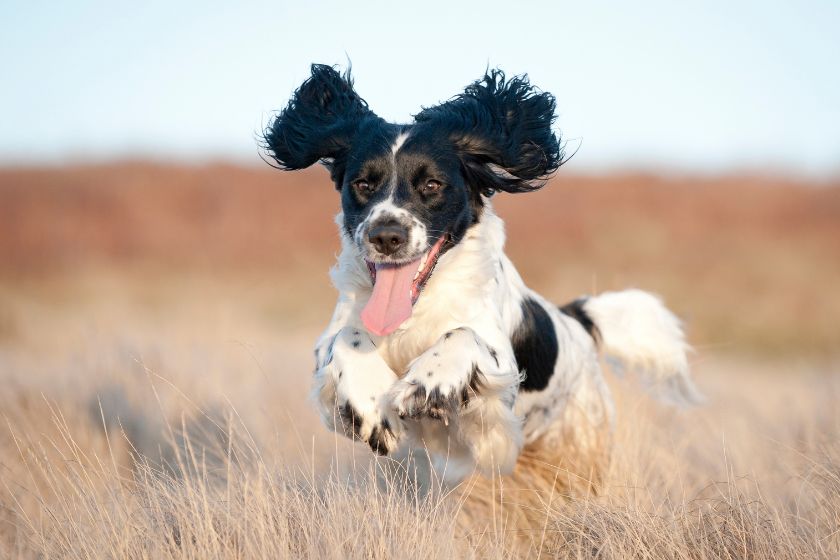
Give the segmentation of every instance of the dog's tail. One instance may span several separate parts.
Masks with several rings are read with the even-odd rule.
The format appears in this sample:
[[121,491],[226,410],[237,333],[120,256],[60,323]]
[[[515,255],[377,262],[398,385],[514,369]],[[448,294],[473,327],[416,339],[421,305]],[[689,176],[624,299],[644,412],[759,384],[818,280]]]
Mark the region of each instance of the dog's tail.
[[561,309],[575,318],[595,337],[600,352],[618,375],[628,370],[638,374],[643,387],[665,402],[680,406],[701,405],[705,400],[690,378],[687,354],[692,348],[686,342],[680,319],[667,309],[660,298],[644,291],[632,289],[619,292],[605,292],[597,296],[581,298]]

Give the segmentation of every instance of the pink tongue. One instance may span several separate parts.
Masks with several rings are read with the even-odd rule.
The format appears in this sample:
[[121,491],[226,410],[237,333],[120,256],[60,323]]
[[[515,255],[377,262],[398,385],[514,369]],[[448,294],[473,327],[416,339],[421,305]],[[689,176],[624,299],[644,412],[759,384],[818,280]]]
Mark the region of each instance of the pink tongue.
[[418,269],[420,258],[404,265],[376,264],[376,279],[371,297],[360,314],[364,326],[372,333],[378,336],[384,336],[394,331],[406,320],[412,315],[411,290],[414,276]]

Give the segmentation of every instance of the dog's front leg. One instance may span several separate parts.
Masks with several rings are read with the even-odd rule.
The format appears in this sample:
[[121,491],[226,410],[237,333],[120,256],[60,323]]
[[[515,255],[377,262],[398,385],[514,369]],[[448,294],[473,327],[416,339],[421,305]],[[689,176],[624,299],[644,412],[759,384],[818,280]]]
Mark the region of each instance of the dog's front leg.
[[522,446],[522,421],[513,414],[513,405],[517,395],[520,375],[509,342],[500,335],[495,347],[487,343],[471,327],[460,327],[445,333],[435,345],[412,363],[406,376],[395,384],[390,393],[399,416],[415,419],[431,418],[452,425],[460,440],[469,447],[475,466],[487,476],[509,473],[513,468]]
[[330,429],[343,431],[346,436],[368,443],[372,450],[378,454],[384,455],[395,451],[402,435],[402,424],[392,407],[387,394],[397,377],[384,361],[366,332],[362,329],[347,325],[329,338],[327,344],[316,351],[316,358],[319,363],[314,376],[313,395],[325,424]]

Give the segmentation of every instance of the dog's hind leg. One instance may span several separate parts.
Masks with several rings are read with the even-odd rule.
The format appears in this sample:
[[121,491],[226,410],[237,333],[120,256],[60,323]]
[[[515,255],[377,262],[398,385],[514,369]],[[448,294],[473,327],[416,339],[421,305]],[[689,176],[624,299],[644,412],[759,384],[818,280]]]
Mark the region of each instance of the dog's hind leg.
[[330,430],[342,430],[347,436],[368,443],[373,451],[381,455],[394,452],[402,436],[401,422],[392,408],[387,394],[397,377],[384,361],[366,332],[360,328],[348,326],[339,330],[325,349],[318,352],[319,366],[314,376],[313,398],[317,404],[324,423]]
[[460,327],[446,333],[427,351],[412,363],[406,376],[395,384],[391,392],[394,405],[400,416],[417,420],[429,418],[444,422],[467,445],[476,468],[487,476],[509,473],[513,468],[522,445],[522,421],[514,415],[513,408],[519,382],[519,374],[510,345],[493,348],[470,327]]

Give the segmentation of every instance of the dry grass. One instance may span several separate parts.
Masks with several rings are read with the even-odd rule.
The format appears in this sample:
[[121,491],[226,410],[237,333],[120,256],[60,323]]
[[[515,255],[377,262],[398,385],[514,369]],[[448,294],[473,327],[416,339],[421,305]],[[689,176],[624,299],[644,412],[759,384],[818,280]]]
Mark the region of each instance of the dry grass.
[[676,473],[663,472],[670,461],[642,465],[644,473],[619,467],[629,479],[596,488],[601,495],[549,495],[535,516],[532,531],[511,530],[509,513],[524,505],[508,502],[490,518],[469,518],[469,492],[459,500],[433,491],[419,497],[384,460],[367,468],[381,471],[379,476],[333,474],[321,477],[314,472],[267,465],[254,449],[234,436],[226,448],[225,459],[213,469],[208,467],[207,450],[189,442],[176,459],[174,473],[143,462],[130,474],[117,475],[120,468],[109,456],[98,457],[77,447],[59,415],[53,417],[63,438],[49,447],[23,447],[30,474],[29,488],[39,488],[29,509],[17,501],[6,519],[15,523],[3,552],[9,555],[84,558],[510,558],[542,556],[549,558],[835,558],[840,544],[840,449],[834,442],[813,458],[797,455],[806,469],[794,480],[800,491],[788,506],[749,479],[730,478],[689,499],[667,486]]
[[249,278],[224,281],[183,277],[151,282],[133,270],[60,281],[65,295],[50,300],[58,281],[3,284],[1,292],[16,329],[0,347],[3,392],[0,401],[5,427],[0,433],[1,554],[6,557],[106,558],[411,558],[523,558],[836,558],[840,545],[840,449],[837,444],[840,373],[835,362],[738,360],[710,356],[695,365],[698,381],[711,400],[709,407],[681,412],[659,406],[635,391],[631,382],[612,380],[619,407],[615,454],[607,477],[582,484],[565,470],[544,462],[551,450],[531,450],[515,476],[493,481],[471,481],[462,488],[418,493],[389,461],[374,463],[367,449],[328,434],[305,403],[313,332],[294,332],[259,313],[260,291]]
[[[13,440],[20,453],[20,477],[4,473],[6,492],[19,495],[6,503],[6,540],[3,552],[10,557],[123,558],[508,558],[543,556],[557,558],[836,558],[840,544],[840,449],[835,441],[806,453],[781,450],[799,465],[737,478],[731,465],[726,478],[716,483],[693,471],[701,470],[674,454],[725,453],[727,449],[699,449],[698,442],[683,442],[680,451],[654,443],[651,449],[638,453],[649,437],[665,439],[666,428],[646,426],[633,440],[622,439],[612,476],[623,476],[595,486],[593,494],[581,495],[542,492],[542,500],[512,501],[503,481],[494,481],[503,505],[490,516],[478,518],[470,508],[471,488],[453,498],[434,491],[419,495],[386,460],[345,474],[266,463],[249,435],[237,435],[236,420],[221,428],[229,436],[225,445],[200,444],[185,436],[187,423],[168,435],[176,454],[168,468],[142,461],[131,472],[120,466],[100,437],[98,453],[72,438],[72,426],[53,408],[53,429],[60,437],[38,443],[19,435]],[[778,495],[755,479],[764,475],[771,484],[787,477],[794,490]],[[528,531],[511,520],[525,507],[533,522]],[[389,471],[378,477],[369,475],[377,469]]]
[[[77,445],[59,414],[53,417],[62,439],[44,447],[24,447],[22,460],[34,476],[27,481],[28,488],[38,488],[29,500],[38,505],[27,507],[19,501],[13,502],[6,555],[88,558],[374,558],[397,556],[407,558],[450,558],[460,555],[460,544],[453,534],[454,513],[449,503],[431,495],[412,501],[399,489],[377,485],[374,479],[363,476],[318,478],[311,472],[286,470],[276,465],[269,467],[248,444],[230,442],[219,461],[206,457],[210,450],[172,432],[178,452],[170,465],[164,467],[144,461],[123,474],[115,458],[90,454]],[[226,434],[237,440],[233,427]]]

